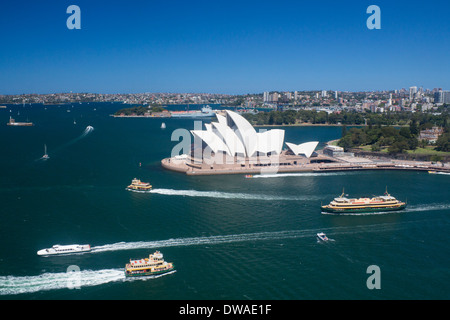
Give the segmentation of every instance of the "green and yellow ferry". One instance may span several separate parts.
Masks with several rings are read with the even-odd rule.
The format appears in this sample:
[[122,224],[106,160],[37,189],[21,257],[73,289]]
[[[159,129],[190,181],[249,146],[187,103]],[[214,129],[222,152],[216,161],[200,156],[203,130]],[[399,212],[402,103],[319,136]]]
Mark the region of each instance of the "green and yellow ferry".
[[125,189],[129,191],[136,192],[147,193],[151,191],[152,187],[151,183],[143,182],[135,177],[132,181],[132,183]]
[[394,197],[389,194],[386,189],[386,193],[382,196],[378,196],[371,198],[366,198],[352,199],[346,198],[344,192],[340,196],[336,198],[327,205],[321,206],[322,212],[341,214],[356,213],[365,213],[382,212],[397,211],[405,209],[407,204],[398,200]]
[[144,276],[157,275],[169,272],[174,270],[174,264],[164,261],[162,252],[156,251],[147,258],[138,260],[131,260],[130,258],[130,263],[126,264],[125,269],[125,275],[128,277]]

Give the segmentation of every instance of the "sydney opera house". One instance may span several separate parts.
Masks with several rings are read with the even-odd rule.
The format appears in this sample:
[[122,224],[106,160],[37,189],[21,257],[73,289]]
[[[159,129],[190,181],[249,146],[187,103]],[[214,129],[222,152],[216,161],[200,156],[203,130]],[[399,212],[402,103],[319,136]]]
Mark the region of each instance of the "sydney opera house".
[[[163,159],[161,163],[165,168],[190,174],[223,174],[244,173],[248,174],[266,172],[292,172],[301,171],[312,163],[329,162],[335,162],[332,158],[322,155],[318,155],[315,150],[319,142],[315,141],[298,144],[284,141],[285,131],[281,129],[261,130],[257,132],[253,126],[242,116],[232,111],[226,110],[224,115],[216,114],[217,121],[205,124],[205,130],[191,130],[193,141],[189,152],[182,155],[176,155],[170,158]],[[287,148],[283,149],[284,144]]]

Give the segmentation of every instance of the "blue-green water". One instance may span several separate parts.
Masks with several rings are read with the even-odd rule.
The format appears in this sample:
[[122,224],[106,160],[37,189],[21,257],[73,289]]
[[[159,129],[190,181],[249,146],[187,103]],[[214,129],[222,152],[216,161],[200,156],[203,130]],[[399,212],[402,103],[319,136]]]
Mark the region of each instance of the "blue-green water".
[[[413,172],[394,172],[386,171],[308,174],[292,174],[246,179],[241,175],[191,177],[161,169],[160,159],[169,156],[176,141],[171,141],[171,133],[178,128],[193,129],[193,121],[184,119],[123,119],[108,116],[124,106],[121,104],[90,104],[60,106],[10,106],[0,111],[0,299],[450,299],[449,243],[450,221],[450,176]],[[341,193],[343,187],[352,196],[382,194],[387,186],[395,197],[408,201],[408,208],[402,212],[361,216],[321,215],[319,207]],[[130,258],[141,258],[158,249],[163,252],[167,260],[175,263],[177,272],[157,278],[125,280],[122,269]],[[299,142],[318,140],[322,143],[340,137],[340,127],[286,127],[286,141]],[[92,244],[92,253],[54,257],[38,257],[35,251],[57,244]],[[134,176],[152,183],[155,192],[149,194],[130,193],[124,190]],[[371,265],[379,265],[381,289],[368,290],[366,269]],[[36,126],[16,128],[5,126],[11,114],[18,121],[32,120]],[[334,241],[318,243],[315,234],[324,231]],[[44,143],[48,147],[49,161],[38,160],[44,154]],[[66,273],[70,265],[79,268],[80,273]],[[88,125],[95,127],[93,131],[85,131]],[[162,120],[168,127],[160,129]]]

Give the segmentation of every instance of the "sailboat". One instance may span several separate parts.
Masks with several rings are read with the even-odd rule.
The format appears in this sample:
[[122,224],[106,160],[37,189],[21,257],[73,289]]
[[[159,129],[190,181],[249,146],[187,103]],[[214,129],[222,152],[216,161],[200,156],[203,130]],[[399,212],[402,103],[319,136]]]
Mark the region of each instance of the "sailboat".
[[45,144],[44,147],[44,154],[41,159],[46,160],[50,158],[48,154],[47,153],[47,148]]

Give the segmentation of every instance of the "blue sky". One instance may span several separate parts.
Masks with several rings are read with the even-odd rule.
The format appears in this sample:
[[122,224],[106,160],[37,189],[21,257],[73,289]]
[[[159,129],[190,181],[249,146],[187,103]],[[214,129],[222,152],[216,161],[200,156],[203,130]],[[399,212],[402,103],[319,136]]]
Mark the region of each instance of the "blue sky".
[[[450,91],[450,1],[299,1],[247,1],[197,0],[173,1],[162,0],[130,1],[59,0],[19,1],[2,1],[0,5],[0,94],[75,92],[121,93],[156,92],[194,92],[240,94],[277,90],[325,90],[356,91],[398,89],[415,85],[430,88],[441,87]],[[67,7],[74,4],[81,8],[81,30],[70,30],[66,27]],[[374,4],[381,8],[381,30],[370,30],[366,27],[367,7]]]

